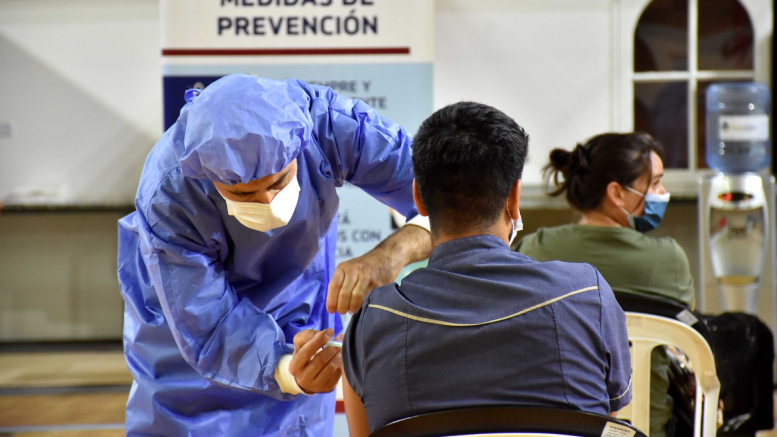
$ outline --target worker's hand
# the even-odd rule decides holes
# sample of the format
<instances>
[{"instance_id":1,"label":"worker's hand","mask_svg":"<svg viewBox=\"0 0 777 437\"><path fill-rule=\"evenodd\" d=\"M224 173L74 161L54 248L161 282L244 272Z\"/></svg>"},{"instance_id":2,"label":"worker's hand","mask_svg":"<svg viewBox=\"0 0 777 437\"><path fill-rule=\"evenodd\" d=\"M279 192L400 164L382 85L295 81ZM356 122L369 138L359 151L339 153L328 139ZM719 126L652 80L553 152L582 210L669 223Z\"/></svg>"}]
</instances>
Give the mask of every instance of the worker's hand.
<instances>
[{"instance_id":1,"label":"worker's hand","mask_svg":"<svg viewBox=\"0 0 777 437\"><path fill-rule=\"evenodd\" d=\"M429 257L432 246L430 232L418 226L405 226L394 233L372 250L363 256L344 262L337 266L329 285L327 299L327 310L331 313L339 313L356 312L361 306L364 299L369 292L378 287L391 283L395 280L404 266Z\"/></svg>"},{"instance_id":2,"label":"worker's hand","mask_svg":"<svg viewBox=\"0 0 777 437\"><path fill-rule=\"evenodd\" d=\"M294 377L298 385L307 393L325 393L334 390L342 374L342 355L340 347L329 347L321 349L334 336L334 332L331 328L323 331L305 330L296 334L294 338L294 351L289 366L289 371Z\"/></svg>"},{"instance_id":3,"label":"worker's hand","mask_svg":"<svg viewBox=\"0 0 777 437\"><path fill-rule=\"evenodd\" d=\"M382 250L376 249L362 256L344 262L337 266L329 285L326 305L328 312L344 314L348 312L354 313L360 308L364 299L369 292L376 288L394 281L404 265L393 261L390 256Z\"/></svg>"}]
</instances>

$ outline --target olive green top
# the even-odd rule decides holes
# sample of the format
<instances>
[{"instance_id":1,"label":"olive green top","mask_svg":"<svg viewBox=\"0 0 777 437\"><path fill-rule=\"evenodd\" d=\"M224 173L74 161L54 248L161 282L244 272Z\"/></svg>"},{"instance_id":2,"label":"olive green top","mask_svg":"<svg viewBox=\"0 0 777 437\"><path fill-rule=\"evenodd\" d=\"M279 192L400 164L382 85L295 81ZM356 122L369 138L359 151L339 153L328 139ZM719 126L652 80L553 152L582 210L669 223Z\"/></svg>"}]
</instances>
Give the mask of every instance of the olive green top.
<instances>
[{"instance_id":1,"label":"olive green top","mask_svg":"<svg viewBox=\"0 0 777 437\"><path fill-rule=\"evenodd\" d=\"M549 228L541 228L536 232L525 237L513 245L513 249L542 262L554 260L589 263L597 268L614 291L620 292L662 296L681 302L690 308L694 308L694 287L687 256L677 242L670 237L654 238L629 228L572 224Z\"/></svg>"}]
</instances>

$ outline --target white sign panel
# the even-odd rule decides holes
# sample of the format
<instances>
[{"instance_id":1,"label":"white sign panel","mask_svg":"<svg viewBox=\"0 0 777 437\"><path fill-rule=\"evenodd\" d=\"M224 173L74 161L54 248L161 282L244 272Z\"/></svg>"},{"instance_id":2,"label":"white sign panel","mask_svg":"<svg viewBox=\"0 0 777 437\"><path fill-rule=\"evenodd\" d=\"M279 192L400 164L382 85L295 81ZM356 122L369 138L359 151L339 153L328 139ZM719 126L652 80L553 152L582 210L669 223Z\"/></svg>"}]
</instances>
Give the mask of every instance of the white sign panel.
<instances>
[{"instance_id":1,"label":"white sign panel","mask_svg":"<svg viewBox=\"0 0 777 437\"><path fill-rule=\"evenodd\" d=\"M431 62L433 58L433 20L434 6L432 0L177 0L161 0L161 14L163 23L162 38L162 51L166 64L202 63L204 56L212 57L205 62L212 64L243 63L246 56L264 58L250 60L254 63L293 63L316 64L347 63L400 63Z\"/></svg>"},{"instance_id":2,"label":"white sign panel","mask_svg":"<svg viewBox=\"0 0 777 437\"><path fill-rule=\"evenodd\" d=\"M202 88L230 73L245 73L273 79L297 78L306 82L328 86L340 94L365 101L382 115L398 123L412 134L433 109L432 80L434 0L161 0L163 77L165 129L174 123L184 102L184 92L190 88ZM350 185L337 190L340 197L337 262L364 254L392 232L389 209L359 189Z\"/></svg>"}]
</instances>

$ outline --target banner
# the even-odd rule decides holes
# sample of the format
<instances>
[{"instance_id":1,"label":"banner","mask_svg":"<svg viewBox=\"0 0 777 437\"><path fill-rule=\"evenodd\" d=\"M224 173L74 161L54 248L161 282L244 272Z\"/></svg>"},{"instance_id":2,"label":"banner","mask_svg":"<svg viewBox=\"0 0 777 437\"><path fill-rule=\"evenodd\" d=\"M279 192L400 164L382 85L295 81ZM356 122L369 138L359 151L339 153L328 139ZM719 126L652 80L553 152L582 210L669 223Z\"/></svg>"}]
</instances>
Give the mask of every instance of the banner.
<instances>
[{"instance_id":1,"label":"banner","mask_svg":"<svg viewBox=\"0 0 777 437\"><path fill-rule=\"evenodd\" d=\"M433 109L432 83L434 0L161 0L164 113L165 130L175 122L184 103L184 92L190 88L203 88L224 75L235 73L245 73L273 79L297 78L306 82L328 86L340 94L365 101L382 115L400 124L412 134ZM364 254L392 232L389 209L355 187L347 185L338 189L339 201L337 263Z\"/></svg>"}]
</instances>

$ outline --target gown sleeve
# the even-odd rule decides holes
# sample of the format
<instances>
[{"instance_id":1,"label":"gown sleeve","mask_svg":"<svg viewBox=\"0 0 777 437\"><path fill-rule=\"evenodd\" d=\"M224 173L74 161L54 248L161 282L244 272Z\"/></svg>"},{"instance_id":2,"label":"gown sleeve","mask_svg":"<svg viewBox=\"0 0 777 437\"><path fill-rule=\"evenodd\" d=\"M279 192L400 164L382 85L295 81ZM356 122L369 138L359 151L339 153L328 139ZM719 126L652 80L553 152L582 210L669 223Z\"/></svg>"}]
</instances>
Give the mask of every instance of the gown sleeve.
<instances>
[{"instance_id":1,"label":"gown sleeve","mask_svg":"<svg viewBox=\"0 0 777 437\"><path fill-rule=\"evenodd\" d=\"M412 139L405 129L392 121L377 114L375 110L361 100L343 97L327 87L299 83L311 96L310 112L313 123L312 135L329 163L328 176L332 177L338 186L348 182L360 188L379 201L393 208L409 219L417 215L412 193L413 172L412 159Z\"/></svg>"}]
</instances>

